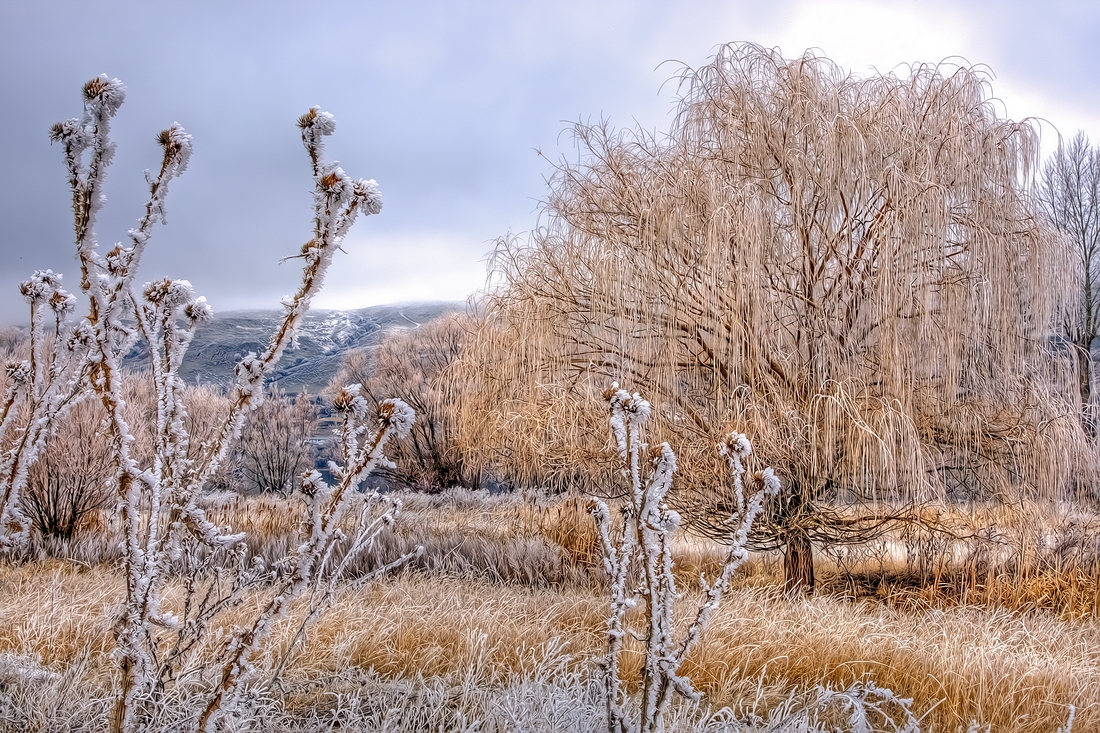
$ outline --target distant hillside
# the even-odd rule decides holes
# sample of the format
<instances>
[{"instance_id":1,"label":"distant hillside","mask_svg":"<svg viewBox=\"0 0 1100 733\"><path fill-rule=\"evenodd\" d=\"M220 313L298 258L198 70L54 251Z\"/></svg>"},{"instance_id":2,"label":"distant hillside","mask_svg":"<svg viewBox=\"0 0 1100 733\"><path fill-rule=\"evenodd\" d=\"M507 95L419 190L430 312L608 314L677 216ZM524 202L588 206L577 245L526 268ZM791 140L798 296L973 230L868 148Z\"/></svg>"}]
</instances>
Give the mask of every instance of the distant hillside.
<instances>
[{"instance_id":1,"label":"distant hillside","mask_svg":"<svg viewBox=\"0 0 1100 733\"><path fill-rule=\"evenodd\" d=\"M395 306L378 306L351 311L310 310L298 331L297 348L288 348L272 377L284 391L295 393L305 391L316 393L325 386L338 369L342 355L348 350L373 344L387 330L402 328L413 328L445 313L462 309L462 303L430 303ZM235 365L244 354L263 351L282 314L280 310L247 310L221 313L197 332L181 368L181 376L186 382L227 385L233 382ZM139 369L147 365L148 355L142 343L130 352L125 361L127 367Z\"/></svg>"}]
</instances>

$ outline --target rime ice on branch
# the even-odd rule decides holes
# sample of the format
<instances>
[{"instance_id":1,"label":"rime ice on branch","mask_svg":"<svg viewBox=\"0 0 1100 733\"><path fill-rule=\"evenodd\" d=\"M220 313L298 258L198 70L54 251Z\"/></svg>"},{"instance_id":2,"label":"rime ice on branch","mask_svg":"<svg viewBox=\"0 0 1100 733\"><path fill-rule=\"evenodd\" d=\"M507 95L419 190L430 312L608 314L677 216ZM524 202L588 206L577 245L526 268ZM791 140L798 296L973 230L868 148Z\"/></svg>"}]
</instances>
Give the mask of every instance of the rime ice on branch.
<instances>
[{"instance_id":1,"label":"rime ice on branch","mask_svg":"<svg viewBox=\"0 0 1100 733\"><path fill-rule=\"evenodd\" d=\"M61 288L62 276L49 270L35 272L19 289L31 308L30 359L5 365L7 386L0 409L0 444L9 446L0 453L0 551L17 550L26 543L30 524L19 507L21 494L27 483L29 471L55 426L86 393L85 384L89 365L90 331L84 323L74 327L65 318L75 307L76 298ZM47 320L52 320L53 337L47 331ZM12 440L5 440L10 432Z\"/></svg>"},{"instance_id":2,"label":"rime ice on branch","mask_svg":"<svg viewBox=\"0 0 1100 733\"><path fill-rule=\"evenodd\" d=\"M605 554L604 564L611 583L611 606L607 626L608 654L601 660L610 733L656 733L663 730L665 713L674 693L693 699L700 697L687 678L677 672L719 605L733 575L747 557L747 536L766 499L777 494L781 484L770 467L757 475L758 490L747 497L743 481L745 460L752 452L747 436L731 432L717 450L726 458L733 478L733 513L730 518L729 554L721 571L711 584L702 579L704 597L688 630L677 641L673 621L673 605L680 596L676 587L669 541L682 518L664 503L676 469L676 457L667 443L662 443L647 472L642 470L642 456L647 447L641 433L651 414L651 405L636 393L629 393L614 383L605 395L610 407L610 426L631 487L628 505L623 508L621 526L616 537L610 507L596 498L591 505ZM645 641L641 702L633 712L621 679L623 640L626 634ZM644 603L645 628L629 629L624 618L640 601ZM642 581L637 591L628 588L633 569L641 572Z\"/></svg>"}]
</instances>

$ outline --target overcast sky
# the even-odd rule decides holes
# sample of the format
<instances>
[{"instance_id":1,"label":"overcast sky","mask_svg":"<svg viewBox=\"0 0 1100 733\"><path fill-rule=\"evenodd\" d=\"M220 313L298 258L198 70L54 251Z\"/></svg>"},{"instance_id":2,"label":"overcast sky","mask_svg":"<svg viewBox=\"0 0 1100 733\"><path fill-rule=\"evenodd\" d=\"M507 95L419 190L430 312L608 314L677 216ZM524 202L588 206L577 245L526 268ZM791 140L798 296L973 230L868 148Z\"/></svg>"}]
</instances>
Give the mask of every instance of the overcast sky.
<instances>
[{"instance_id":1,"label":"overcast sky","mask_svg":"<svg viewBox=\"0 0 1100 733\"><path fill-rule=\"evenodd\" d=\"M1056 146L1056 129L1071 136L1078 128L1100 140L1100 2L964 2L843 0L679 2L206 2L81 2L0 0L0 208L0 324L27 319L16 285L36 268L64 272L71 290L78 285L61 151L46 140L49 124L81 114L80 85L100 72L122 79L129 92L114 128L119 151L107 182L108 201L97 228L103 246L121 240L138 215L143 194L142 170L157 165L156 131L178 121L194 136L194 154L186 174L171 185L167 228L158 228L143 265L142 281L166 276L189 279L217 310L272 307L295 286L297 268L277 260L298 250L311 232L308 164L293 121L315 103L336 116L338 125L328 149L350 175L379 181L385 210L356 225L315 306L349 309L391 302L464 299L484 282L486 258L496 237L533 228L552 161L570 153L569 121L608 118L613 125L667 129L676 87L666 82L683 65L702 66L721 42L748 41L779 47L790 58L814 46L856 74L955 56L988 66L1008 117L1045 117L1044 148Z\"/></svg>"}]
</instances>

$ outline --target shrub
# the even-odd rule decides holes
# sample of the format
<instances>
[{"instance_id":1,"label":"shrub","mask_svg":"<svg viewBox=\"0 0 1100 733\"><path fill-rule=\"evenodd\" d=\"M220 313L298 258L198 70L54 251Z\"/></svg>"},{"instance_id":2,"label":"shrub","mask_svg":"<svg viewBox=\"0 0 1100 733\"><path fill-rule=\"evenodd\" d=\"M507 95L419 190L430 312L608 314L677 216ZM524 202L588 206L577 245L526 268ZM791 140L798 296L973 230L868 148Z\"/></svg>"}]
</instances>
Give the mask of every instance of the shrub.
<instances>
[{"instance_id":1,"label":"shrub","mask_svg":"<svg viewBox=\"0 0 1100 733\"><path fill-rule=\"evenodd\" d=\"M318 434L320 427L318 410L307 395L288 396L277 388L271 388L263 403L249 414L242 427L240 438L234 449L231 459L231 470L241 489L246 492L275 493L288 494L296 485L301 475L313 469L319 451L311 439Z\"/></svg>"},{"instance_id":2,"label":"shrub","mask_svg":"<svg viewBox=\"0 0 1100 733\"><path fill-rule=\"evenodd\" d=\"M22 510L31 521L34 529L44 535L70 541L79 528L97 512L108 505L114 496L109 480L115 475L112 457L104 450L99 438L104 415L101 405L85 400L74 407L46 440L40 458L30 469L27 486L21 498Z\"/></svg>"},{"instance_id":3,"label":"shrub","mask_svg":"<svg viewBox=\"0 0 1100 733\"><path fill-rule=\"evenodd\" d=\"M375 404L390 396L397 396L406 401L416 412L418 418L408 440L395 448L394 455L399 467L383 469L382 474L399 484L428 492L459 485L477 489L484 479L476 461L471 461L455 438L455 403L463 398L461 387L448 380L451 367L463 347L469 326L467 317L456 314L448 314L415 328L390 331L375 346L350 352L329 388L330 392L348 383L361 383L363 396Z\"/></svg>"}]
</instances>

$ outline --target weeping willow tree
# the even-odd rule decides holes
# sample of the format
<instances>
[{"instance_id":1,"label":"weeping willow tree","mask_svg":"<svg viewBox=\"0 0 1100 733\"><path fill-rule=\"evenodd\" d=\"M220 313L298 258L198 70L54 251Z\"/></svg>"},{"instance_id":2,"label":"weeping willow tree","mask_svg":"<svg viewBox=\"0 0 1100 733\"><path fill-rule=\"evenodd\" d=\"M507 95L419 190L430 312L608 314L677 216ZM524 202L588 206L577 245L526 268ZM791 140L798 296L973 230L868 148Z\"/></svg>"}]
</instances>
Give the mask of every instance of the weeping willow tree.
<instances>
[{"instance_id":1,"label":"weeping willow tree","mask_svg":"<svg viewBox=\"0 0 1100 733\"><path fill-rule=\"evenodd\" d=\"M652 399L658 439L671 441L681 458L679 499L699 528L713 527L727 499L712 489L720 475L712 446L730 429L748 434L764 463L775 466L786 489L755 538L756 547L784 550L788 587L812 590L814 544L861 541L926 500L1071 492L1088 466L1087 446L1049 330L1068 293L1066 246L1032 216L1029 192L1038 152L1036 128L999 117L985 76L971 68L924 65L864 78L845 73L828 59L811 53L792 60L756 45L728 45L704 68L683 71L677 114L667 137L578 124L578 160L561 164L551 182L541 227L528 237L498 243L495 277L459 371L464 388L461 427L466 445L536 482L594 463L604 436L588 406L613 378Z\"/></svg>"}]
</instances>

